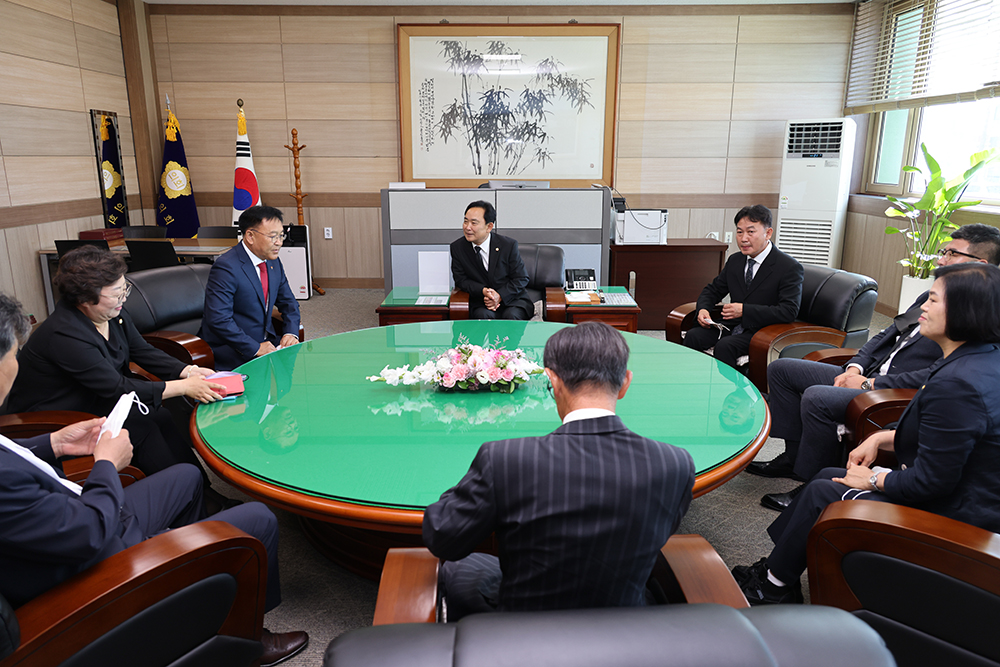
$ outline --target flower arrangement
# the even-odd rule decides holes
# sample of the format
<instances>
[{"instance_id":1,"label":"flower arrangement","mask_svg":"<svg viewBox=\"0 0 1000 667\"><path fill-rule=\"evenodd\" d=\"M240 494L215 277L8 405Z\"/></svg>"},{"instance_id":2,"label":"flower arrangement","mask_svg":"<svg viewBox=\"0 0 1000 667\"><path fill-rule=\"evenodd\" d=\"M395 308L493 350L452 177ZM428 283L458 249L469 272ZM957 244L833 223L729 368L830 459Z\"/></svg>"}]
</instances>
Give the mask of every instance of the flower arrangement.
<instances>
[{"instance_id":1,"label":"flower arrangement","mask_svg":"<svg viewBox=\"0 0 1000 667\"><path fill-rule=\"evenodd\" d=\"M444 390L476 391L487 388L492 392L513 393L517 386L528 381L531 375L543 373L542 367L528 358L520 348L509 352L501 347L502 341L498 338L493 345L480 346L471 344L462 336L457 347L449 349L430 360L411 369L407 365L391 369L387 365L378 375L366 377L373 382L381 381L393 386L399 385L432 384Z\"/></svg>"}]
</instances>

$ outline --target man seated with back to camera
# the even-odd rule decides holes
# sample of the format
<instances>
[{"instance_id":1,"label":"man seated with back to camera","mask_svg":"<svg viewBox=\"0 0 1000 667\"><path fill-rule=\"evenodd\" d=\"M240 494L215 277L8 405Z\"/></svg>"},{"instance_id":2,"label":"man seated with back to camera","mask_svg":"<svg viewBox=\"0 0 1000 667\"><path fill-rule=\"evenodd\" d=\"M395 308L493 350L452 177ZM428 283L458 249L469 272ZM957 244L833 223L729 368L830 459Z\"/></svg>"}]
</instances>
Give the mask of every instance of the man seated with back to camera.
<instances>
[{"instance_id":1,"label":"man seated with back to camera","mask_svg":"<svg viewBox=\"0 0 1000 667\"><path fill-rule=\"evenodd\" d=\"M769 403L773 418L772 437L785 439L785 451L769 462L752 462L746 469L748 473L765 477L809 480L823 468L843 464L838 426L844 422L847 406L856 396L869 390L894 388L918 389L926 382L931 366L942 354L938 344L922 335L918 319L929 294L924 291L906 311L895 318L894 323L869 340L844 367L798 359L778 359L768 366ZM950 240L939 253L938 266L968 263L1000 264L1000 229L982 224L972 224L954 230ZM803 484L788 492L767 494L761 498L761 505L781 512L803 488Z\"/></svg>"},{"instance_id":2,"label":"man seated with back to camera","mask_svg":"<svg viewBox=\"0 0 1000 667\"><path fill-rule=\"evenodd\" d=\"M703 290L697 301L697 325L686 332L684 340L685 347L703 351L714 347L714 358L735 368L740 357L748 354L751 339L758 329L773 324L792 322L798 314L802 293L803 269L798 261L782 252L770 241L773 233L771 211L763 205L743 207L735 216L736 237L740 252L730 256L722 272ZM728 294L732 302L721 306L722 330L714 325L710 311Z\"/></svg>"},{"instance_id":3,"label":"man seated with back to camera","mask_svg":"<svg viewBox=\"0 0 1000 667\"><path fill-rule=\"evenodd\" d=\"M444 560L439 581L446 600L449 620L484 611L516 611L645 605L645 586L661 548L675 531L691 502L695 473L691 455L677 447L645 438L628 430L614 411L618 400L624 398L633 374L627 370L629 351L622 334L604 323L590 322L557 331L545 344L544 363L562 425L549 435L484 443L464 478L424 512L422 539L431 552ZM499 558L473 551L493 532L499 544Z\"/></svg>"},{"instance_id":4,"label":"man seated with back to camera","mask_svg":"<svg viewBox=\"0 0 1000 667\"><path fill-rule=\"evenodd\" d=\"M534 311L534 307L525 290L528 284L528 277L519 253L517 240L493 233L496 220L496 211L492 204L484 201L476 201L469 204L466 210L463 223L463 237L451 243L450 248L453 277L456 289L467 292L469 296L469 318L474 319L495 319L530 320Z\"/></svg>"},{"instance_id":5,"label":"man seated with back to camera","mask_svg":"<svg viewBox=\"0 0 1000 667\"><path fill-rule=\"evenodd\" d=\"M203 480L199 467L186 463L174 465L123 488L117 472L130 463L133 448L126 428L116 438L107 433L97 440L104 416L71 425L53 433L15 442L0 435L0 593L16 608L100 561L167 530L206 520L225 521L261 541L267 552L267 586L265 608L268 612L281 602L277 557L278 527L274 514L261 503L249 502L206 517L203 510ZM0 403L7 397L18 373L17 346L31 332L29 323L18 302L0 292ZM264 630L261 640L264 646L261 667L280 663L305 648L309 637L303 632L277 634ZM65 479L59 459L63 457L93 455L95 462L83 488Z\"/></svg>"}]
</instances>

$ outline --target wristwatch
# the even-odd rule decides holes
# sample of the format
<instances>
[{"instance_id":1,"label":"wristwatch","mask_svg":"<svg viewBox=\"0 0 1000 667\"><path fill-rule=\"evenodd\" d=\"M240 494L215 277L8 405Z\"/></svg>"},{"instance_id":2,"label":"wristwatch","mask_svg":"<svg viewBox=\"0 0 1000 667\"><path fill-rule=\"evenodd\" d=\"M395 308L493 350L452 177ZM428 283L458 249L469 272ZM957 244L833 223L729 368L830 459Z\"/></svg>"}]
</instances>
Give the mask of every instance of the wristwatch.
<instances>
[{"instance_id":1,"label":"wristwatch","mask_svg":"<svg viewBox=\"0 0 1000 667\"><path fill-rule=\"evenodd\" d=\"M869 477L869 482L871 486L873 491L879 491L877 486L878 476L877 472Z\"/></svg>"},{"instance_id":2,"label":"wristwatch","mask_svg":"<svg viewBox=\"0 0 1000 667\"><path fill-rule=\"evenodd\" d=\"M872 390L873 386L871 380L867 379L865 379L861 384L861 389L865 391L867 391Z\"/></svg>"}]
</instances>

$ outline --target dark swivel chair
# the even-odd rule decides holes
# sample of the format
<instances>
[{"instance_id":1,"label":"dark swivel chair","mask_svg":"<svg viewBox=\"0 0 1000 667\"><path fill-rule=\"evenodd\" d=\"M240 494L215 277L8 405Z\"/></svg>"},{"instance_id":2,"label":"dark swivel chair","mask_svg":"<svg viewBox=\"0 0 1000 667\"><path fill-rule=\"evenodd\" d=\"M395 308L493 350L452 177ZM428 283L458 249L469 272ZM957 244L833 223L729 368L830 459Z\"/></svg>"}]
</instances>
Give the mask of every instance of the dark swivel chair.
<instances>
[{"instance_id":1,"label":"dark swivel chair","mask_svg":"<svg viewBox=\"0 0 1000 667\"><path fill-rule=\"evenodd\" d=\"M171 242L156 240L145 240L127 239L126 243L130 255L129 272L133 272L162 267L177 266L180 262Z\"/></svg>"},{"instance_id":2,"label":"dark swivel chair","mask_svg":"<svg viewBox=\"0 0 1000 667\"><path fill-rule=\"evenodd\" d=\"M127 226L122 229L124 238L129 239L136 238L140 239L159 238L159 239L166 238L167 228L158 226Z\"/></svg>"},{"instance_id":3,"label":"dark swivel chair","mask_svg":"<svg viewBox=\"0 0 1000 667\"><path fill-rule=\"evenodd\" d=\"M58 257L61 259L65 254L77 248L90 245L106 250L110 250L108 240L92 239L90 240L55 240L55 245Z\"/></svg>"}]
</instances>

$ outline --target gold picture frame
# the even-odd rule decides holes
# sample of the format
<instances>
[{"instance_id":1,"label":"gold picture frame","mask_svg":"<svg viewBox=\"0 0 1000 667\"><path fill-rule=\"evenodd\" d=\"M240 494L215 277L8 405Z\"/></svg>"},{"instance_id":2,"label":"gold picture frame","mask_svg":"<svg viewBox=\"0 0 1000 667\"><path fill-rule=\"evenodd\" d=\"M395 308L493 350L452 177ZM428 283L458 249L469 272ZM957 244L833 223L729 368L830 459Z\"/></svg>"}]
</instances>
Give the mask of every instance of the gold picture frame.
<instances>
[{"instance_id":1,"label":"gold picture frame","mask_svg":"<svg viewBox=\"0 0 1000 667\"><path fill-rule=\"evenodd\" d=\"M476 187L489 180L548 181L551 187L589 187L594 183L613 187L615 126L620 40L620 24L498 25L472 24L401 24L397 26L402 167L402 181L424 181L428 187Z\"/></svg>"}]
</instances>

